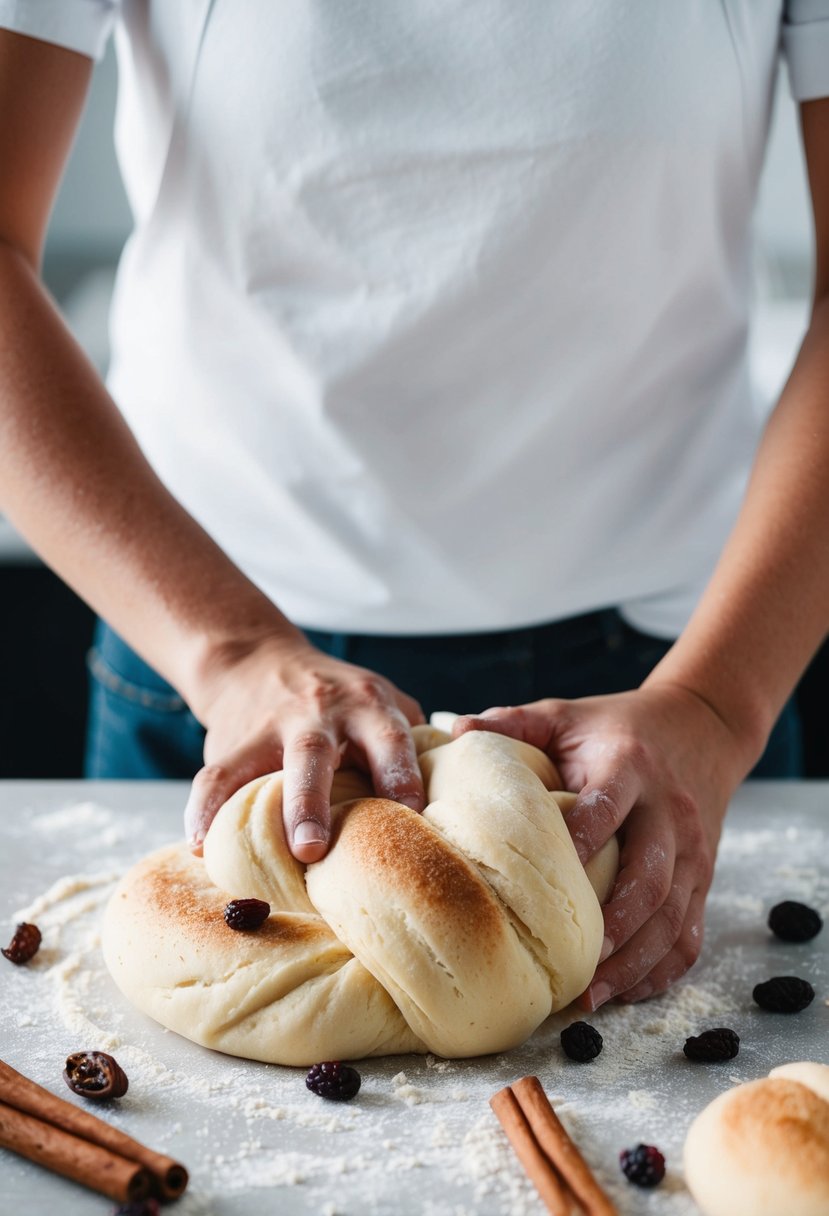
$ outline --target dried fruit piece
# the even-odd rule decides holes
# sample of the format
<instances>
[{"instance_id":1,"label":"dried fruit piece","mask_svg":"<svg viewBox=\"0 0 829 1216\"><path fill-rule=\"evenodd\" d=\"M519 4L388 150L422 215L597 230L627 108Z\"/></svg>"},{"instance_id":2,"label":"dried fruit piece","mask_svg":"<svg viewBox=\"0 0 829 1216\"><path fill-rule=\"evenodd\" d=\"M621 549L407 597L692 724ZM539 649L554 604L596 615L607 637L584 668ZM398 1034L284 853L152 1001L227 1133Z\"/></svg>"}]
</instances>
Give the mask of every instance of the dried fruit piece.
<instances>
[{"instance_id":1,"label":"dried fruit piece","mask_svg":"<svg viewBox=\"0 0 829 1216\"><path fill-rule=\"evenodd\" d=\"M823 924L822 918L816 910L804 904L794 901L784 901L772 907L768 919L768 926L777 937L788 942L803 942L813 939L820 931Z\"/></svg>"},{"instance_id":2,"label":"dried fruit piece","mask_svg":"<svg viewBox=\"0 0 829 1216\"><path fill-rule=\"evenodd\" d=\"M570 1059L580 1062L587 1062L595 1058L602 1051L603 1039L599 1032L591 1025L583 1021L577 1021L564 1029L560 1036L561 1045L564 1052Z\"/></svg>"},{"instance_id":3,"label":"dried fruit piece","mask_svg":"<svg viewBox=\"0 0 829 1216\"><path fill-rule=\"evenodd\" d=\"M700 1035L687 1038L683 1050L688 1059L701 1062L719 1062L732 1059L738 1054L740 1040L736 1032L728 1028L716 1028L705 1031Z\"/></svg>"},{"instance_id":4,"label":"dried fruit piece","mask_svg":"<svg viewBox=\"0 0 829 1216\"><path fill-rule=\"evenodd\" d=\"M82 1096L97 1100L122 1097L126 1092L128 1087L127 1076L112 1056L106 1053L93 1051L84 1051L74 1053L67 1057L65 1069L63 1075L70 1090Z\"/></svg>"},{"instance_id":5,"label":"dried fruit piece","mask_svg":"<svg viewBox=\"0 0 829 1216\"><path fill-rule=\"evenodd\" d=\"M756 985L753 990L753 999L763 1009L774 1012L789 1013L800 1012L811 1003L815 995L812 985L807 981L797 977L780 976Z\"/></svg>"},{"instance_id":6,"label":"dried fruit piece","mask_svg":"<svg viewBox=\"0 0 829 1216\"><path fill-rule=\"evenodd\" d=\"M152 1198L145 1199L126 1203L113 1210L112 1216L160 1216L160 1209L158 1201Z\"/></svg>"},{"instance_id":7,"label":"dried fruit piece","mask_svg":"<svg viewBox=\"0 0 829 1216\"><path fill-rule=\"evenodd\" d=\"M17 965L21 965L29 961L37 952L41 944L42 937L39 929L33 924L23 922L18 924L8 948L2 949L2 953L8 960Z\"/></svg>"},{"instance_id":8,"label":"dried fruit piece","mask_svg":"<svg viewBox=\"0 0 829 1216\"><path fill-rule=\"evenodd\" d=\"M231 900L224 909L224 918L227 925L232 929L239 931L249 931L258 929L270 915L270 904L262 900L249 898Z\"/></svg>"},{"instance_id":9,"label":"dried fruit piece","mask_svg":"<svg viewBox=\"0 0 829 1216\"><path fill-rule=\"evenodd\" d=\"M336 1061L314 1064L307 1074L306 1085L311 1091L322 1097L337 1101L347 1101L355 1097L360 1088L361 1080L359 1073L354 1068Z\"/></svg>"},{"instance_id":10,"label":"dried fruit piece","mask_svg":"<svg viewBox=\"0 0 829 1216\"><path fill-rule=\"evenodd\" d=\"M648 1188L656 1186L663 1178L665 1174L665 1158L657 1148L641 1143L632 1149L624 1150L620 1153L620 1168L630 1182L638 1186Z\"/></svg>"}]
</instances>

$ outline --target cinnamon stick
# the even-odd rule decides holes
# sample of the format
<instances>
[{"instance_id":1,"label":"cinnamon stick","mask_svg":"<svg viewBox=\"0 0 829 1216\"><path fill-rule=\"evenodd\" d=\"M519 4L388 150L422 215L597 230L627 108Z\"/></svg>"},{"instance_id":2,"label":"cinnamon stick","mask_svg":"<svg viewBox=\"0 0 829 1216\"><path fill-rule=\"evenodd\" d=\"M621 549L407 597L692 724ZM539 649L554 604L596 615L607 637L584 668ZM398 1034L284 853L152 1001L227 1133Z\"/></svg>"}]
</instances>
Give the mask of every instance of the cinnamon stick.
<instances>
[{"instance_id":1,"label":"cinnamon stick","mask_svg":"<svg viewBox=\"0 0 829 1216\"><path fill-rule=\"evenodd\" d=\"M0 1145L78 1183L100 1192L120 1204L145 1198L150 1192L152 1180L149 1171L134 1161L126 1159L100 1146L78 1138L54 1126L0 1102Z\"/></svg>"},{"instance_id":2,"label":"cinnamon stick","mask_svg":"<svg viewBox=\"0 0 829 1216\"><path fill-rule=\"evenodd\" d=\"M526 1171L553 1216L569 1216L574 1203L589 1216L618 1216L617 1210L596 1180L589 1166L555 1114L537 1077L526 1077L495 1094L489 1101Z\"/></svg>"},{"instance_id":3,"label":"cinnamon stick","mask_svg":"<svg viewBox=\"0 0 829 1216\"><path fill-rule=\"evenodd\" d=\"M539 1145L584 1208L593 1216L617 1216L617 1210L596 1180L589 1166L557 1117L537 1077L529 1075L512 1085L513 1093Z\"/></svg>"},{"instance_id":4,"label":"cinnamon stick","mask_svg":"<svg viewBox=\"0 0 829 1216\"><path fill-rule=\"evenodd\" d=\"M537 1142L526 1118L511 1088L507 1087L494 1095L489 1101L526 1172L552 1216L571 1216L572 1204L560 1179Z\"/></svg>"},{"instance_id":5,"label":"cinnamon stick","mask_svg":"<svg viewBox=\"0 0 829 1216\"><path fill-rule=\"evenodd\" d=\"M170 1200L180 1197L188 1184L188 1175L184 1166L169 1157L154 1151L102 1120L58 1097L21 1074L0 1059L0 1102L66 1133L71 1137L99 1147L140 1166L151 1175L153 1187L163 1198Z\"/></svg>"}]
</instances>

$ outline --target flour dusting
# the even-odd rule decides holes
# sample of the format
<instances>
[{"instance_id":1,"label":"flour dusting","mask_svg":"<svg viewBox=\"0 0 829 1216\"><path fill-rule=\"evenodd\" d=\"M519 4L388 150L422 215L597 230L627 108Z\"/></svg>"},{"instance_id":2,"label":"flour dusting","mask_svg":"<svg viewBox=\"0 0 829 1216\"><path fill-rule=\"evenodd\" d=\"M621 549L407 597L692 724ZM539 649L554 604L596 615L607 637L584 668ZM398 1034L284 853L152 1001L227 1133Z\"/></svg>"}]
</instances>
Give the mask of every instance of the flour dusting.
<instances>
[{"instance_id":1,"label":"flour dusting","mask_svg":"<svg viewBox=\"0 0 829 1216\"><path fill-rule=\"evenodd\" d=\"M825 935L802 947L777 942L764 924L771 904L792 897L829 912L829 873L822 865L826 836L807 821L755 826L745 818L724 832L701 963L666 996L638 1005L610 1005L589 1016L574 1008L549 1018L528 1043L511 1052L474 1060L444 1060L432 1054L359 1062L363 1085L351 1104L328 1103L306 1089L304 1071L243 1061L209 1052L166 1031L129 1007L104 969L99 948L102 912L119 874L137 857L170 839L171 825L149 813L125 818L100 803L85 801L35 814L29 820L33 852L59 838L62 873L50 872L41 889L18 886L6 906L7 921L32 920L43 932L43 948L29 966L4 970L0 996L0 1029L8 1062L63 1097L64 1056L79 1048L111 1051L129 1076L129 1093L103 1115L119 1128L186 1162L192 1185L175 1210L181 1216L213 1216L213 1212L285 1211L297 1216L398 1216L402 1190L424 1216L542 1216L543 1207L487 1104L494 1091L526 1074L538 1075L558 1113L623 1216L694 1216L696 1209L682 1181L681 1153L685 1130L696 1113L719 1092L793 1058L829 1058L829 970ZM819 991L813 1007L784 1025L752 1004L752 986L774 974L800 974ZM640 1141L657 1144L667 1157L668 1175L656 1192L643 1197L618 1173L618 1152ZM718 1025L731 1026L741 1037L741 1052L728 1066L691 1064L681 1052L686 1037ZM572 1021L587 1018L604 1037L604 1051L587 1065L570 1061L561 1052L559 1032ZM109 1214L110 1202L83 1194L83 1212ZM823 1057L815 1057L814 1042L824 1042ZM17 1172L33 1168L10 1157Z\"/></svg>"}]
</instances>

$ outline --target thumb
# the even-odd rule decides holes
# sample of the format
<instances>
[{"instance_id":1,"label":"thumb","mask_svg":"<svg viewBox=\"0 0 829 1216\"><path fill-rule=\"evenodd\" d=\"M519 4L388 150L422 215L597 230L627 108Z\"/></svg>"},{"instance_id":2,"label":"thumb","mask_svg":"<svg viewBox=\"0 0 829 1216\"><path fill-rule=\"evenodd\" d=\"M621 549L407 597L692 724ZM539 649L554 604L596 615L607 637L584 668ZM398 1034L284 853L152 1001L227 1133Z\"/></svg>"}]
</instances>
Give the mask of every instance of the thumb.
<instances>
[{"instance_id":1,"label":"thumb","mask_svg":"<svg viewBox=\"0 0 829 1216\"><path fill-rule=\"evenodd\" d=\"M203 843L209 827L219 810L241 783L234 782L229 771L223 765L211 764L203 767L197 772L193 780L184 812L184 828L188 846L195 855L201 856L203 851Z\"/></svg>"},{"instance_id":2,"label":"thumb","mask_svg":"<svg viewBox=\"0 0 829 1216\"><path fill-rule=\"evenodd\" d=\"M207 764L198 771L193 780L184 812L184 824L185 836L189 847L196 856L202 856L204 839L213 820L226 801L239 789L253 779L274 770L273 757L247 751L225 761Z\"/></svg>"},{"instance_id":3,"label":"thumb","mask_svg":"<svg viewBox=\"0 0 829 1216\"><path fill-rule=\"evenodd\" d=\"M453 737L472 730L480 730L501 733L530 744L550 754L560 710L564 702L554 699L546 699L516 707L491 707L478 714L460 716L454 724Z\"/></svg>"}]
</instances>

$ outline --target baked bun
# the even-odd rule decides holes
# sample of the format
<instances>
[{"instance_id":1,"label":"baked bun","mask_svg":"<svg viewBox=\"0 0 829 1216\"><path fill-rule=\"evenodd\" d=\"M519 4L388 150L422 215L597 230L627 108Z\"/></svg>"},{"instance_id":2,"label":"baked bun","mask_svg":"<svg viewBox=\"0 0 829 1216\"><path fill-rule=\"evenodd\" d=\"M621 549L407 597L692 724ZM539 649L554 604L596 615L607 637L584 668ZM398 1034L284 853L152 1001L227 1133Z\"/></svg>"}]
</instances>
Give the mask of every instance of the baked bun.
<instances>
[{"instance_id":1,"label":"baked bun","mask_svg":"<svg viewBox=\"0 0 829 1216\"><path fill-rule=\"evenodd\" d=\"M685 1141L684 1161L687 1186L705 1216L826 1216L829 1211L829 1066L805 1062L790 1064L774 1069L767 1078L736 1086L711 1102L692 1123Z\"/></svg>"},{"instance_id":2,"label":"baked bun","mask_svg":"<svg viewBox=\"0 0 829 1216\"><path fill-rule=\"evenodd\" d=\"M103 938L104 960L127 999L164 1025L203 1045L232 1054L275 1063L303 1065L324 1059L429 1051L446 1056L468 1056L507 1049L524 1041L550 1013L570 1003L592 980L604 935L600 901L610 892L619 860L614 839L590 865L592 882L579 861L562 816L574 796L550 792L560 781L548 757L533 747L492 733L470 732L454 740L432 726L414 729L428 804L422 816L395 802L373 797L366 777L353 771L337 772L332 793L333 834L327 857L306 867L289 854L283 835L281 773L259 778L238 791L219 812L206 837L202 862L180 844L160 850L134 867L121 881L106 910ZM271 904L271 916L256 932L233 932L224 922L223 909L230 898L259 898Z\"/></svg>"}]
</instances>

